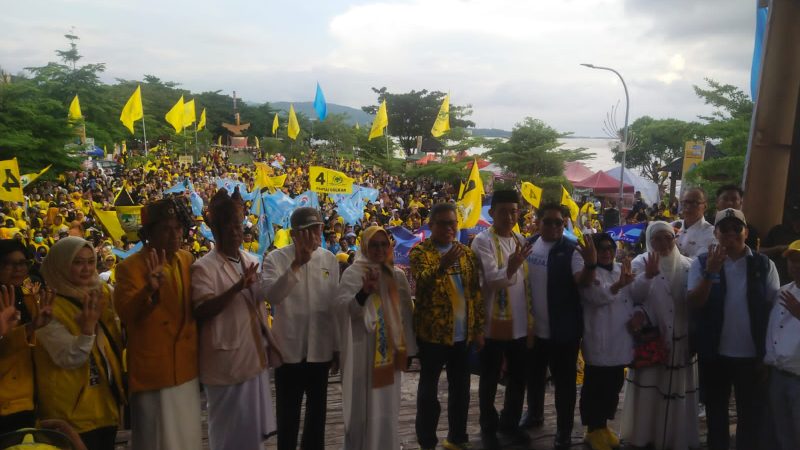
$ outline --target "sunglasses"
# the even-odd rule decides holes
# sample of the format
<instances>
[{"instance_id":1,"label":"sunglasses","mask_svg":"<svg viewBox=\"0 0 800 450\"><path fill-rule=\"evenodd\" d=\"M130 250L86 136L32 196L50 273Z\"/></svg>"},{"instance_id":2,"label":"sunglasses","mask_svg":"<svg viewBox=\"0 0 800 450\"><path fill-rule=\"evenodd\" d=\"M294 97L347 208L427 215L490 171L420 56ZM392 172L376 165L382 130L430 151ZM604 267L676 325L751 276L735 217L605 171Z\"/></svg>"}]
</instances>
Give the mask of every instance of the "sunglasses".
<instances>
[{"instance_id":1,"label":"sunglasses","mask_svg":"<svg viewBox=\"0 0 800 450\"><path fill-rule=\"evenodd\" d=\"M563 226L564 222L560 219L542 219L541 223L545 226L549 226L558 227Z\"/></svg>"}]
</instances>

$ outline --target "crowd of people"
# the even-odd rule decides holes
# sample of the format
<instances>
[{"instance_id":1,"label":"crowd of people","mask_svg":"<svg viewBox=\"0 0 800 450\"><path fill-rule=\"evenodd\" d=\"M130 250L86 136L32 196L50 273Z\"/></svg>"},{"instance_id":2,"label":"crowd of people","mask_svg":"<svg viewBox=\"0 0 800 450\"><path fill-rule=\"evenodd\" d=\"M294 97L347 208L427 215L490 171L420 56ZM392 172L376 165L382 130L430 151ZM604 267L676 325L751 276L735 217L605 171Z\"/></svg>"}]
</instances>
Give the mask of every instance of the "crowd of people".
<instances>
[{"instance_id":1,"label":"crowd of people","mask_svg":"<svg viewBox=\"0 0 800 450\"><path fill-rule=\"evenodd\" d=\"M256 184L254 167L230 165L224 153L215 152L188 166L161 153L157 164L112 175L98 168L64 174L59 181L38 183L26 189L27 203L3 205L0 249L0 434L37 426L37 420L63 420L88 450L113 450L118 429L130 426L132 449L202 449L202 401L208 411L208 444L211 449L256 449L275 434L278 449L324 449L329 373L341 373L345 450L399 449L400 382L413 357L420 362L415 431L420 448L467 449L471 374L479 375L478 413L482 448L529 444L528 428L543 426L547 373L555 391L556 450L572 446L576 405L585 430L584 441L594 450L618 448L621 440L636 448L683 449L700 448L699 408L706 408L709 449L729 449L729 398L733 389L737 412L736 449L800 449L800 202L787 207L785 222L771 230L762 241L741 210L744 193L734 185L717 191L714 215L706 219L709 198L700 188L687 189L673 206L647 205L640 199L623 215L612 205L596 205L583 225L571 223L570 212L560 204L544 203L536 210L525 206L517 190L498 189L490 194L491 227L461 243L454 186L431 180L413 182L347 159L327 162L380 193L356 223L347 223L324 195L319 204L294 209L286 230L278 228L267 249L259 249L260 222L239 190L218 189L217 178L238 180L250 191ZM142 206L138 237L144 245L133 253L134 239L112 239L96 212L112 209L121 189ZM313 153L273 165L289 196L308 190L308 168L321 160ZM426 226L431 234L409 252L409 268L396 264L392 226L417 231ZM602 230L634 221L647 223L640 247L624 246ZM444 370L447 378L448 433L439 443L439 380ZM190 182L205 206L197 216L186 194L162 194L180 182ZM623 388L621 429L611 429ZM568 227L583 227L581 243L564 234ZM500 412L495 405L500 381L506 385ZM578 401L578 358L585 362Z\"/></svg>"}]
</instances>

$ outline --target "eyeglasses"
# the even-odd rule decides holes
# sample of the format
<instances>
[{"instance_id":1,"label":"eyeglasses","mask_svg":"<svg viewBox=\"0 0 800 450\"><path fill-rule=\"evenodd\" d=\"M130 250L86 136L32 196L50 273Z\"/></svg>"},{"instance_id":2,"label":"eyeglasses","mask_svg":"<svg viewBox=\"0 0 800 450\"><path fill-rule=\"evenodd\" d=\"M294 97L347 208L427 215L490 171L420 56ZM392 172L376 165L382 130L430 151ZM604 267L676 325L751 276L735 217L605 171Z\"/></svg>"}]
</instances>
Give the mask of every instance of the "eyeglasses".
<instances>
[{"instance_id":1,"label":"eyeglasses","mask_svg":"<svg viewBox=\"0 0 800 450\"><path fill-rule=\"evenodd\" d=\"M563 226L564 224L563 220L557 219L542 219L541 221L544 226L548 226L559 227Z\"/></svg>"},{"instance_id":2,"label":"eyeglasses","mask_svg":"<svg viewBox=\"0 0 800 450\"><path fill-rule=\"evenodd\" d=\"M434 224L438 226L454 228L456 227L458 223L457 220L436 220L438 221L434 221Z\"/></svg>"}]
</instances>

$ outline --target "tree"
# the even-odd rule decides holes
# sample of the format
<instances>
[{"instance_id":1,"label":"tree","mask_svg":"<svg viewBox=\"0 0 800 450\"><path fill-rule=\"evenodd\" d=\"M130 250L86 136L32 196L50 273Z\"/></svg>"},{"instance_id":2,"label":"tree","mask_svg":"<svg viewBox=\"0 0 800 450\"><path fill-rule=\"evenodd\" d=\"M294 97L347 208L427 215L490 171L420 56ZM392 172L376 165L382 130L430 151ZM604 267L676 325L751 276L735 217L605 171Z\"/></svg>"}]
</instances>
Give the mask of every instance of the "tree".
<instances>
[{"instance_id":1,"label":"tree","mask_svg":"<svg viewBox=\"0 0 800 450\"><path fill-rule=\"evenodd\" d=\"M379 89L373 87L372 89L378 96L378 105L363 106L362 110L370 114L376 114L380 104L385 100L387 104L388 122L388 130L390 135L398 139L407 156L415 152L418 136L429 136L432 127L437 117L439 109L446 94L440 91L414 90L406 93L398 94L388 92L386 86ZM472 114L472 105L460 106L450 103L450 127L474 127L475 123L465 118Z\"/></svg>"},{"instance_id":2,"label":"tree","mask_svg":"<svg viewBox=\"0 0 800 450\"><path fill-rule=\"evenodd\" d=\"M703 126L696 122L687 122L675 119L655 119L649 116L644 116L635 120L629 127L629 134L633 136L637 144L626 153L626 167L638 168L643 175L657 184L662 186L668 175L662 172L661 168L675 159L683 157L685 142L703 136L704 130ZM618 147L613 147L614 159L617 163L622 161L622 154Z\"/></svg>"}]
</instances>

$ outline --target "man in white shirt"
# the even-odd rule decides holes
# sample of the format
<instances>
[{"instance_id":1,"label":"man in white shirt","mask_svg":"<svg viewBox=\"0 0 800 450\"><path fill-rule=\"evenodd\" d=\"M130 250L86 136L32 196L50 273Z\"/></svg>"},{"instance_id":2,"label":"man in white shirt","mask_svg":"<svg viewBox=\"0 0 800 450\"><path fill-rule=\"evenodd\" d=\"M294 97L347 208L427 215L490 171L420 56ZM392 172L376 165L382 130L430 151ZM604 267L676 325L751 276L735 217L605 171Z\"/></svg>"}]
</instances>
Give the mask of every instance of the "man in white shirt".
<instances>
[{"instance_id":1,"label":"man in white shirt","mask_svg":"<svg viewBox=\"0 0 800 450\"><path fill-rule=\"evenodd\" d=\"M492 227L476 236L471 246L479 261L481 291L486 310L485 321L485 344L480 353L479 405L481 433L484 449L495 449L501 447L497 438L498 430L510 436L515 444L529 443L529 436L519 427L525 384L525 369L528 344L533 337L533 319L530 308L530 287L527 277L527 265L525 261L531 250L531 244L525 242L524 238L512 230L518 219L519 194L514 190L494 191L489 212L494 221ZM504 357L506 362L507 383L503 410L499 417L495 407L495 396Z\"/></svg>"},{"instance_id":2,"label":"man in white shirt","mask_svg":"<svg viewBox=\"0 0 800 450\"><path fill-rule=\"evenodd\" d=\"M706 196L704 191L699 188L692 188L685 192L681 201L683 219L675 222L671 225L679 229L676 235L676 244L681 254L691 258L696 258L698 255L706 252L709 245L716 243L714 232L714 226L707 222L704 217L707 206Z\"/></svg>"},{"instance_id":3,"label":"man in white shirt","mask_svg":"<svg viewBox=\"0 0 800 450\"><path fill-rule=\"evenodd\" d=\"M694 326L691 341L698 355L700 378L705 394L708 429L708 447L713 450L725 450L729 448L729 429L728 406L731 387L735 392L737 412L736 449L756 449L758 444L759 415L764 407L760 392L760 365L765 353L766 330L770 311L779 290L779 279L774 263L765 256L751 251L745 244L747 233L745 216L740 210L726 209L717 213L715 219L715 235L719 242L692 262L688 279L688 302L693 309Z\"/></svg>"},{"instance_id":4,"label":"man in white shirt","mask_svg":"<svg viewBox=\"0 0 800 450\"><path fill-rule=\"evenodd\" d=\"M767 331L765 363L771 367L769 392L770 418L773 422L777 448L781 450L800 449L800 239L791 243L783 255L787 261L788 271L793 281L783 286L779 296L780 302L773 307Z\"/></svg>"},{"instance_id":5,"label":"man in white shirt","mask_svg":"<svg viewBox=\"0 0 800 450\"><path fill-rule=\"evenodd\" d=\"M306 395L306 412L301 447L308 450L324 448L328 371L338 371L339 334L334 312L334 302L339 280L339 268L335 255L320 246L323 220L315 208L303 207L295 210L290 219L293 244L269 253L264 262L264 281L267 286L267 300L272 306L274 317L273 332L282 352L283 365L275 369L277 430L279 450L296 450L302 399Z\"/></svg>"}]
</instances>

